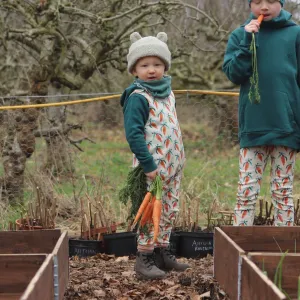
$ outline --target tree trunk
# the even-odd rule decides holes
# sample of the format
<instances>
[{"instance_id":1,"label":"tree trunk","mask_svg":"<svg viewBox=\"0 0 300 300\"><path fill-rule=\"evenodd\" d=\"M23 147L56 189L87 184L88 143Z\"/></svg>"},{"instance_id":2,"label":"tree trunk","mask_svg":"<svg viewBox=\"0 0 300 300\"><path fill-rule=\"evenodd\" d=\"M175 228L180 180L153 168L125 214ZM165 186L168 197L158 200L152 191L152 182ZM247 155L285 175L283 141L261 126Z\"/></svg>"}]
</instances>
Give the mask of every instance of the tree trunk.
<instances>
[{"instance_id":1,"label":"tree trunk","mask_svg":"<svg viewBox=\"0 0 300 300\"><path fill-rule=\"evenodd\" d=\"M23 112L22 110L8 111L1 113L0 123L1 131L1 139L3 142L1 143L3 162L3 166L4 172L2 180L2 191L1 195L3 200L13 205L23 202L24 178L24 173L27 159L31 156L35 148L35 138L33 133L37 126L38 111L35 109L28 109Z\"/></svg>"},{"instance_id":2,"label":"tree trunk","mask_svg":"<svg viewBox=\"0 0 300 300\"><path fill-rule=\"evenodd\" d=\"M23 203L24 177L24 173L26 160L26 156L20 147L16 134L13 129L14 128L9 128L8 135L3 148L3 161L4 175L2 179L2 200L6 203L13 205Z\"/></svg>"},{"instance_id":3,"label":"tree trunk","mask_svg":"<svg viewBox=\"0 0 300 300\"><path fill-rule=\"evenodd\" d=\"M51 175L58 176L66 176L73 172L74 170L72 162L71 154L69 148L68 141L65 141L63 136L57 136L46 138L47 152L47 160L45 168Z\"/></svg>"},{"instance_id":4,"label":"tree trunk","mask_svg":"<svg viewBox=\"0 0 300 300\"><path fill-rule=\"evenodd\" d=\"M45 139L47 147L47 160L45 168L51 174L55 176L65 176L69 174L74 171L71 154L70 147L70 143L68 137L68 130L66 130L66 107L51 107L47 109L47 121L46 119L48 129L45 131L49 130L49 134L45 135ZM61 94L61 86L57 83L52 83L48 88L48 102L58 102L60 101L59 97L54 97ZM60 128L57 130L53 130L53 128Z\"/></svg>"}]
</instances>

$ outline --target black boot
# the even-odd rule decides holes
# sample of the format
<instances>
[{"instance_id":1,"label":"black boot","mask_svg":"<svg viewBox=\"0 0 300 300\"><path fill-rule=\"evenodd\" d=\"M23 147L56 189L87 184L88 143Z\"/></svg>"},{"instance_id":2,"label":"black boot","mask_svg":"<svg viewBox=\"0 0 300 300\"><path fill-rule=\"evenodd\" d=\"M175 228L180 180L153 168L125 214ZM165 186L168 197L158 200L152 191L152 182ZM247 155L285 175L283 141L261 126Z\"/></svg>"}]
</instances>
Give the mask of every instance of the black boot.
<instances>
[{"instance_id":1,"label":"black boot","mask_svg":"<svg viewBox=\"0 0 300 300\"><path fill-rule=\"evenodd\" d=\"M172 253L169 248L157 248L154 250L155 258L155 263L160 269L168 271L171 270L179 271L183 271L191 267L187 264L178 262L175 257Z\"/></svg>"},{"instance_id":2,"label":"black boot","mask_svg":"<svg viewBox=\"0 0 300 300\"><path fill-rule=\"evenodd\" d=\"M156 265L154 261L154 257L153 252L148 253L146 252L137 252L135 267L136 274L138 279L146 279L144 280L159 279L166 277L166 273L158 268Z\"/></svg>"}]
</instances>

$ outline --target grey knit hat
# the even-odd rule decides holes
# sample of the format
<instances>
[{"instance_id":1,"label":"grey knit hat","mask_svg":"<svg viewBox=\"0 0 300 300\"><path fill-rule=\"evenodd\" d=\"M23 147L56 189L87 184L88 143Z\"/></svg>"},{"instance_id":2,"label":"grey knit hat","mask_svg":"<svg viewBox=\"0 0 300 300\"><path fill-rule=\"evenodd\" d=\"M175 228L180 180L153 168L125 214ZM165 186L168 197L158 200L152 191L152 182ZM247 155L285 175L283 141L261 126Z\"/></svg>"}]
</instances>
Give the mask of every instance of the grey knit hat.
<instances>
[{"instance_id":1,"label":"grey knit hat","mask_svg":"<svg viewBox=\"0 0 300 300\"><path fill-rule=\"evenodd\" d=\"M129 49L129 52L127 56L128 66L128 71L131 73L134 66L139 59L144 57L151 56L156 56L163 60L164 64L165 62L166 72L170 68L171 62L171 54L166 43L168 38L166 33L162 32L158 33L156 37L152 36L143 37L137 32L133 32L130 36L131 45Z\"/></svg>"}]
</instances>

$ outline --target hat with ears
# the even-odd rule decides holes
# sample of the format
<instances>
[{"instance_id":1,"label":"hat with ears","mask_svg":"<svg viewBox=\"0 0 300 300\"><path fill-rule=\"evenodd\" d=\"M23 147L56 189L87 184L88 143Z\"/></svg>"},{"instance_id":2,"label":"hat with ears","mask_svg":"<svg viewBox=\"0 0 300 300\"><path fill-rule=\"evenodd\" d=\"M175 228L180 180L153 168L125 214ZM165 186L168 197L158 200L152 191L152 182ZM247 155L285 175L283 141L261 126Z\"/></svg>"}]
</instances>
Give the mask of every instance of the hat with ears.
<instances>
[{"instance_id":1,"label":"hat with ears","mask_svg":"<svg viewBox=\"0 0 300 300\"><path fill-rule=\"evenodd\" d=\"M285 2L285 0L280 0L278 1L282 4L280 5L283 6ZM248 0L249 4L250 4L252 0Z\"/></svg>"},{"instance_id":2,"label":"hat with ears","mask_svg":"<svg viewBox=\"0 0 300 300\"><path fill-rule=\"evenodd\" d=\"M149 56L155 56L160 58L164 62L166 72L170 68L171 62L171 54L168 47L166 43L168 39L167 34L163 32L158 33L156 37L152 36L143 37L137 32L133 32L130 36L131 45L129 49L129 52L127 56L128 70L131 74L133 68L138 60L141 58Z\"/></svg>"}]
</instances>

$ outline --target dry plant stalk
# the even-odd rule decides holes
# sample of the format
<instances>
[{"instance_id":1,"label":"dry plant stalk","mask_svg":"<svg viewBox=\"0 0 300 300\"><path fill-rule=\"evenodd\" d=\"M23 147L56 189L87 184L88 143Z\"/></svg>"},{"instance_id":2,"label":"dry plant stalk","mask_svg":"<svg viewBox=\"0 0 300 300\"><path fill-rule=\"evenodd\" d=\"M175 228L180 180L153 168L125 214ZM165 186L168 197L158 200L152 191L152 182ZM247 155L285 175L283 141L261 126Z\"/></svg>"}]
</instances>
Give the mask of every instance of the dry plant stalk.
<instances>
[{"instance_id":1,"label":"dry plant stalk","mask_svg":"<svg viewBox=\"0 0 300 300\"><path fill-rule=\"evenodd\" d=\"M25 212L25 218L23 218L23 213L21 216L21 224L24 228L28 226L29 230L33 230L33 226L40 226L44 229L51 229L55 228L56 209L57 201L55 196L52 182L49 177L42 173L35 174L33 175L29 173L28 177L31 184L36 193L35 201L29 202L27 208Z\"/></svg>"},{"instance_id":2,"label":"dry plant stalk","mask_svg":"<svg viewBox=\"0 0 300 300\"><path fill-rule=\"evenodd\" d=\"M85 198L80 198L81 208L81 238L87 239L102 240L102 233L112 233L116 231L113 227L120 225L113 222L114 216L112 209L107 200L105 203L102 198L98 193L95 196L91 197L91 191L85 193Z\"/></svg>"}]
</instances>

